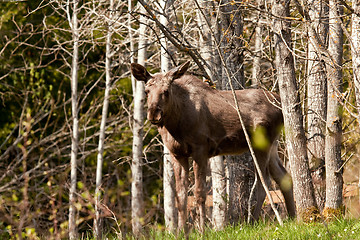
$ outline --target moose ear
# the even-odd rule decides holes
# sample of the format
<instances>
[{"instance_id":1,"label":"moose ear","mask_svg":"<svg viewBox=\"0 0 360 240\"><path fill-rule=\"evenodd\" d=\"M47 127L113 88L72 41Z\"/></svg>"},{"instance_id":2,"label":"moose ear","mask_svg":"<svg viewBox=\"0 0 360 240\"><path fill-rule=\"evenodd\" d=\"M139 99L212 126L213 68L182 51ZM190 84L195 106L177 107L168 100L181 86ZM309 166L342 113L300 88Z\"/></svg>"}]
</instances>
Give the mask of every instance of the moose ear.
<instances>
[{"instance_id":1,"label":"moose ear","mask_svg":"<svg viewBox=\"0 0 360 240\"><path fill-rule=\"evenodd\" d=\"M146 83L151 77L150 73L146 70L146 68L139 64L135 63L131 63L131 72L134 77L139 81L144 81Z\"/></svg>"},{"instance_id":2,"label":"moose ear","mask_svg":"<svg viewBox=\"0 0 360 240\"><path fill-rule=\"evenodd\" d=\"M188 69L190 65L190 61L188 61L179 66L171 70L172 74L172 80L174 80L178 78L179 78L185 74Z\"/></svg>"}]
</instances>

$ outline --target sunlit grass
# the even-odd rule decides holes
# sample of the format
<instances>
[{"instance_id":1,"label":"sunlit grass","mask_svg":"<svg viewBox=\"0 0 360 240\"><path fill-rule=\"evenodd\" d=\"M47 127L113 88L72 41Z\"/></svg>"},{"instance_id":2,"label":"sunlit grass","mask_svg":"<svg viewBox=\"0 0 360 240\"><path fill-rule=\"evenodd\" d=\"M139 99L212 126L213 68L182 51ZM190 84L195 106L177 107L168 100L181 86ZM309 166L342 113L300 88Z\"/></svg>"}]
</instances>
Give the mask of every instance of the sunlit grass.
<instances>
[{"instance_id":1,"label":"sunlit grass","mask_svg":"<svg viewBox=\"0 0 360 240\"><path fill-rule=\"evenodd\" d=\"M204 234L202 234L196 231L192 231L188 239L214 239L218 240L237 239L287 239L297 239L301 240L308 239L354 239L352 240L360 239L360 220L346 220L342 219L327 224L319 222L307 224L294 221L286 221L283 226L273 223L263 223L263 222L252 225L243 224L235 226L229 226L221 231L215 231L211 229L207 229ZM184 235L180 234L179 236L162 231L152 231L145 239L162 239L170 240L185 239Z\"/></svg>"},{"instance_id":2,"label":"sunlit grass","mask_svg":"<svg viewBox=\"0 0 360 240\"><path fill-rule=\"evenodd\" d=\"M260 222L252 225L246 224L241 224L234 226L229 226L219 232L209 228L202 234L197 231L192 230L189 236L189 240L207 239L222 240L273 240L314 240L312 239L327 240L331 239L334 240L338 239L355 240L360 240L360 219L341 219L328 223L317 222L315 223L300 223L296 221L285 221L283 226L273 222ZM110 234L103 237L103 239L116 240L120 239L133 240L137 239L146 240L150 239L155 240L177 240L186 239L185 235L181 233L177 235L170 233L166 231L153 228L146 234L139 238L135 238L130 234L123 238L119 238L119 235L115 234ZM92 240L97 238L91 237L91 233L83 237L80 239Z\"/></svg>"}]
</instances>

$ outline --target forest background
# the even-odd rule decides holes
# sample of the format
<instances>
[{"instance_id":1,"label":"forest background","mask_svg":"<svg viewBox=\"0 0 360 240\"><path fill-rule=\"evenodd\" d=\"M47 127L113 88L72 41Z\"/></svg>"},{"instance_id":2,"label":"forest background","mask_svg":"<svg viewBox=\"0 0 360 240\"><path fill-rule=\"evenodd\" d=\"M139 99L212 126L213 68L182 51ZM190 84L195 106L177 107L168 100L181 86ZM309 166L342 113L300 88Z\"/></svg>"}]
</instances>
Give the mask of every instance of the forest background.
<instances>
[{"instance_id":1,"label":"forest background","mask_svg":"<svg viewBox=\"0 0 360 240\"><path fill-rule=\"evenodd\" d=\"M151 1L147 3L143 1L53 1L0 1L0 198L0 236L16 238L47 236L56 239L68 236L72 238L101 227L101 232L114 232L126 234L138 228L155 227L162 229L169 226L165 220L163 178L165 154L157 130L145 120L141 137L143 145L137 153L139 158L136 178L141 184L140 189L130 188L135 178L133 137L136 127L135 104L139 89L130 75L130 63L136 61L143 64L153 73L164 70L162 56L167 55L168 66L174 66L192 59L190 72L221 89L229 88L227 78L234 82L235 87L258 87L281 93L283 105L287 96L297 96L292 103L298 120L295 139L304 137L302 154L289 154L287 141L281 144L282 158L293 174L295 191L308 193L308 203L322 210L330 201L325 198L332 195L335 208L343 209L343 183L357 186L359 181L358 153L360 106L359 5L358 1L260 1ZM254 176L250 156L245 156L240 163L228 156L225 161L228 181L238 181L238 189L227 193L244 197L233 201L248 201L246 192L252 187L252 181L243 181ZM327 167L332 167L341 186L340 197L327 192L325 181L329 180ZM134 192L140 192L141 204L138 225L134 224ZM296 173L300 170L307 173L305 183L309 183L310 190L297 186ZM244 218L245 212L240 205L236 212L227 214L231 223ZM337 146L326 150L326 138L339 131ZM357 201L345 210L349 216L357 218L360 214ZM279 61L279 41L285 44L282 51L287 51L285 61ZM338 31L342 32L334 42L336 47L331 49L333 34ZM326 154L334 156L335 165L328 164ZM286 71L284 64L293 62L292 70ZM286 93L283 87L291 84L295 87ZM301 170L290 161L304 163Z\"/></svg>"}]
</instances>

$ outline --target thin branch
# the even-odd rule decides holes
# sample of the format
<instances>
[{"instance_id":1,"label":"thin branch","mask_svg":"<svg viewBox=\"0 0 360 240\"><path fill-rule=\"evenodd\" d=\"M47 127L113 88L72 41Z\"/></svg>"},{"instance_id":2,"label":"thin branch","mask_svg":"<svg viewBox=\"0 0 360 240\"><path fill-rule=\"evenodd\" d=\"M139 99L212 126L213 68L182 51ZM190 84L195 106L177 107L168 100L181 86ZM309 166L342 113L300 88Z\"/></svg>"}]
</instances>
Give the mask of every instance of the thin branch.
<instances>
[{"instance_id":1,"label":"thin branch","mask_svg":"<svg viewBox=\"0 0 360 240\"><path fill-rule=\"evenodd\" d=\"M200 69L203 73L206 78L210 80L210 78L207 73L204 67L206 64L205 60L201 57L199 53L191 46L189 45L185 45L178 40L163 24L161 24L157 17L152 11L147 3L143 0L139 0L140 3L144 8L150 16L150 17L156 24L163 33L165 36L177 49L190 55Z\"/></svg>"}]
</instances>

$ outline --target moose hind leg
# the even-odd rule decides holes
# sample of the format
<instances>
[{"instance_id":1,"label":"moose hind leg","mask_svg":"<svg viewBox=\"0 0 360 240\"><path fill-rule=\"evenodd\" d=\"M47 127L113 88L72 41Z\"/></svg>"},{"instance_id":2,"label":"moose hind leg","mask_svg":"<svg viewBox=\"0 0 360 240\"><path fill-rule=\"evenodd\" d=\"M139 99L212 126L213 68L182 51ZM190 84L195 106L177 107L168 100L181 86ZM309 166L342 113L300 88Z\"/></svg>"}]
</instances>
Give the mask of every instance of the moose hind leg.
<instances>
[{"instance_id":1,"label":"moose hind leg","mask_svg":"<svg viewBox=\"0 0 360 240\"><path fill-rule=\"evenodd\" d=\"M255 206L252 212L252 217L251 221L257 221L259 218L261 211L266 195L265 189L264 188L259 177L260 176L257 176L258 180L257 181L255 191L257 192L255 193L256 201ZM270 178L269 173L267 169L262 168L261 170L262 172L263 177L267 185L268 187L270 183Z\"/></svg>"},{"instance_id":2,"label":"moose hind leg","mask_svg":"<svg viewBox=\"0 0 360 240\"><path fill-rule=\"evenodd\" d=\"M202 233L204 230L206 215L205 209L206 191L206 179L207 163L207 159L203 159L200 161L196 161L196 159L193 163L195 179L195 191L194 191L196 203L198 211L199 219L199 229Z\"/></svg>"},{"instance_id":3,"label":"moose hind leg","mask_svg":"<svg viewBox=\"0 0 360 240\"><path fill-rule=\"evenodd\" d=\"M173 165L176 184L176 201L178 209L178 229L181 230L183 229L186 235L188 233L187 224L186 226L187 216L187 197L189 182L189 168L188 159L186 158L175 158L172 154L172 161Z\"/></svg>"},{"instance_id":4,"label":"moose hind leg","mask_svg":"<svg viewBox=\"0 0 360 240\"><path fill-rule=\"evenodd\" d=\"M288 213L289 216L293 218L296 214L294 198L293 193L293 188L292 179L290 175L283 166L276 152L276 153L270 161L269 166L270 174L272 178L273 178L280 188L281 191L284 197L286 206Z\"/></svg>"}]
</instances>

